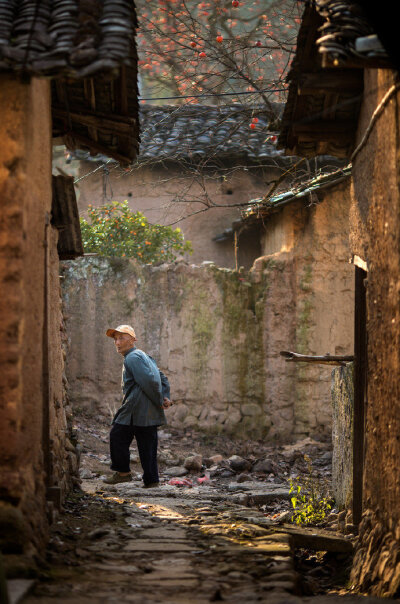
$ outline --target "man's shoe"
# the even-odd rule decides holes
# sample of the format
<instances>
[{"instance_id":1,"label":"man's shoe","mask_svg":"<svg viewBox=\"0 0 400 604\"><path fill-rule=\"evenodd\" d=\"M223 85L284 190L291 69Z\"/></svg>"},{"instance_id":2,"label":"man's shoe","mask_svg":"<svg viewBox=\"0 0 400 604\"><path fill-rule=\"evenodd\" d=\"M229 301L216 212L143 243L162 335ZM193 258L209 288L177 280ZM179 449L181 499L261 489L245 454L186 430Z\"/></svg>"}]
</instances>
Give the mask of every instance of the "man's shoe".
<instances>
[{"instance_id":1,"label":"man's shoe","mask_svg":"<svg viewBox=\"0 0 400 604\"><path fill-rule=\"evenodd\" d=\"M160 486L160 483L158 482L152 482L154 483L149 483L144 485L144 488L152 488Z\"/></svg>"},{"instance_id":2,"label":"man's shoe","mask_svg":"<svg viewBox=\"0 0 400 604\"><path fill-rule=\"evenodd\" d=\"M117 472L115 472L112 476L108 478L103 480L104 483L109 484L115 484L132 481L132 476L131 474L127 475L122 475Z\"/></svg>"}]
</instances>

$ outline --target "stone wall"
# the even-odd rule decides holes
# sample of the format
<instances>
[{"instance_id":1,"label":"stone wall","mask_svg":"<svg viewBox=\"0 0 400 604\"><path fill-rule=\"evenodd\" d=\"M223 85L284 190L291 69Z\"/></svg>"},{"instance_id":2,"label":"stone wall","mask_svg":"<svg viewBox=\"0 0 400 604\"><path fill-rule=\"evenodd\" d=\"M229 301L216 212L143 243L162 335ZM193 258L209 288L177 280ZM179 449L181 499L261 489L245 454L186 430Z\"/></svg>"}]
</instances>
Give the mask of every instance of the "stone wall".
<instances>
[{"instance_id":1,"label":"stone wall","mask_svg":"<svg viewBox=\"0 0 400 604\"><path fill-rule=\"evenodd\" d=\"M331 353L350 354L353 348L353 269L348 263L346 216L349 198L347 189L342 187L336 196L332 193L323 203L309 208L298 202L280 214L280 219L288 223L286 230L292 234L290 246L257 259L250 272L237 272L211 264L189 265L183 262L155 267L141 267L127 260L94 258L65 263L63 289L71 348L67 367L71 398L78 409L110 417L119 402L121 360L114 351L113 342L104 336L107 327L131 322L139 334L138 346L154 356L171 381L173 398L178 403L167 413L171 423L251 437L287 441L308 436L330 438L331 422L330 367L285 363L279 352L286 349L318 354ZM325 238L315 233L318 225L325 226Z\"/></svg>"},{"instance_id":2,"label":"stone wall","mask_svg":"<svg viewBox=\"0 0 400 604\"><path fill-rule=\"evenodd\" d=\"M347 366L335 368L332 372L332 442L333 446L332 469L332 490L336 505L340 509L350 509L352 502L353 474L353 423L354 401L353 363L349 363Z\"/></svg>"},{"instance_id":3,"label":"stone wall","mask_svg":"<svg viewBox=\"0 0 400 604\"><path fill-rule=\"evenodd\" d=\"M0 365L0 548L7 556L6 562L9 575L14 553L32 559L43 549L48 528L46 487L54 485L52 474L48 473L48 467L54 468L54 480L59 480L65 465L64 445L66 437L66 424L62 406L62 383L63 361L60 343L60 305L59 266L56 248L58 234L49 223L52 200L51 175L51 126L49 82L36 80L25 82L3 73L0 77L0 103L2 119L0 125L0 193L1 205L0 238ZM53 451L53 464L48 463ZM49 330L46 337L46 318Z\"/></svg>"},{"instance_id":4,"label":"stone wall","mask_svg":"<svg viewBox=\"0 0 400 604\"><path fill-rule=\"evenodd\" d=\"M368 373L368 400L366 421L363 505L366 511L360 529L360 539L352 576L354 584L362 590L381 595L399 595L400 581L400 463L400 264L400 193L399 189L400 113L400 96L398 91L382 111L363 147L353 162L353 199L351 215L351 237L352 251L368 262L367 293ZM361 140L370 123L372 114L396 79L395 73L389 70L370 70L365 73L365 90L357 140Z\"/></svg>"}]
</instances>

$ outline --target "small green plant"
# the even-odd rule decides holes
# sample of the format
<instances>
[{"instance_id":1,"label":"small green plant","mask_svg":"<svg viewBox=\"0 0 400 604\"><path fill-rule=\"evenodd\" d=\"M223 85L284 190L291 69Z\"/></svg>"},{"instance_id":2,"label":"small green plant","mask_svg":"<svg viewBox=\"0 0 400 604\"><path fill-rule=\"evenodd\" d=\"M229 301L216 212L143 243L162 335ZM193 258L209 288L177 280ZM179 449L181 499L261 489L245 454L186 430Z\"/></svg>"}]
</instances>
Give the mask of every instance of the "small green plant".
<instances>
[{"instance_id":1,"label":"small green plant","mask_svg":"<svg viewBox=\"0 0 400 604\"><path fill-rule=\"evenodd\" d=\"M104 256L135 258L140 262L154 264L173 260L177 254L181 254L187 252L192 253L191 242L185 241L181 229L157 224L150 224L145 216L139 211L135 212L130 209L127 201L108 203L99 207L88 206L88 213L89 223L83 216L80 220L84 251L88 253L97 253Z\"/></svg>"},{"instance_id":2,"label":"small green plant","mask_svg":"<svg viewBox=\"0 0 400 604\"><path fill-rule=\"evenodd\" d=\"M307 463L307 475L301 479L298 477L289 479L290 490L293 513L291 521L298 525L315 525L321 523L329 513L332 508L332 500L328 492L328 488L326 483L316 478L313 472L311 459L305 454L304 458Z\"/></svg>"}]
</instances>

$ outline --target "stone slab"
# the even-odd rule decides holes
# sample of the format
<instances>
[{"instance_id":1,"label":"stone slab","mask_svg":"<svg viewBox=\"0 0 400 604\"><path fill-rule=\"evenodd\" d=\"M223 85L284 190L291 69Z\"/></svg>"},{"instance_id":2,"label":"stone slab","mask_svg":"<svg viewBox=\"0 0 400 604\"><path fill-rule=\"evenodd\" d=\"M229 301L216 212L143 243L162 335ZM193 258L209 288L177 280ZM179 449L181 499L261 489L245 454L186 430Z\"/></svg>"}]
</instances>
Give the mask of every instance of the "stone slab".
<instances>
[{"instance_id":1,"label":"stone slab","mask_svg":"<svg viewBox=\"0 0 400 604\"><path fill-rule=\"evenodd\" d=\"M122 550L132 552L136 551L161 553L166 552L184 552L197 550L194 544L178 542L180 543L163 542L154 542L147 540L141 540L137 539L126 545Z\"/></svg>"},{"instance_id":2,"label":"stone slab","mask_svg":"<svg viewBox=\"0 0 400 604\"><path fill-rule=\"evenodd\" d=\"M31 590L35 584L35 580L21 579L13 579L7 581L8 596L9 600L9 604L18 604Z\"/></svg>"},{"instance_id":3,"label":"stone slab","mask_svg":"<svg viewBox=\"0 0 400 604\"><path fill-rule=\"evenodd\" d=\"M142 538L157 539L163 539L178 540L187 539L187 531L183 529L171 527L171 528L162 526L164 527L159 527L149 528L145 529L140 532Z\"/></svg>"},{"instance_id":4,"label":"stone slab","mask_svg":"<svg viewBox=\"0 0 400 604\"><path fill-rule=\"evenodd\" d=\"M340 553L351 553L353 550L353 543L349 540L337 535L333 535L327 531L315 528L299 528L284 524L282 528L276 527L275 531L284 532L292 537L294 547L310 549L317 551L326 551Z\"/></svg>"}]
</instances>

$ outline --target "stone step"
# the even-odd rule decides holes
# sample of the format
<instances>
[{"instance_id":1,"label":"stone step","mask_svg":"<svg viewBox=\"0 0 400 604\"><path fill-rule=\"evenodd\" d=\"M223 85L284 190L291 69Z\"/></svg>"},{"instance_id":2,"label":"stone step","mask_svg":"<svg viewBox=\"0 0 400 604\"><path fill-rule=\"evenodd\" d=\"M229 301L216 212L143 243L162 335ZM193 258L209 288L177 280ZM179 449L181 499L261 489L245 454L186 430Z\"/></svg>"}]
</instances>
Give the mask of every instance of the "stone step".
<instances>
[{"instance_id":1,"label":"stone step","mask_svg":"<svg viewBox=\"0 0 400 604\"><path fill-rule=\"evenodd\" d=\"M353 544L351 540L339 535L332 535L332 533L324 530L324 529L301 527L294 527L291 525L282 525L282 527L276 527L274 530L278 532L286 533L292 537L292 543L294 548L300 548L311 549L317 551L323 551L341 553L351 553L353 550Z\"/></svg>"}]
</instances>

